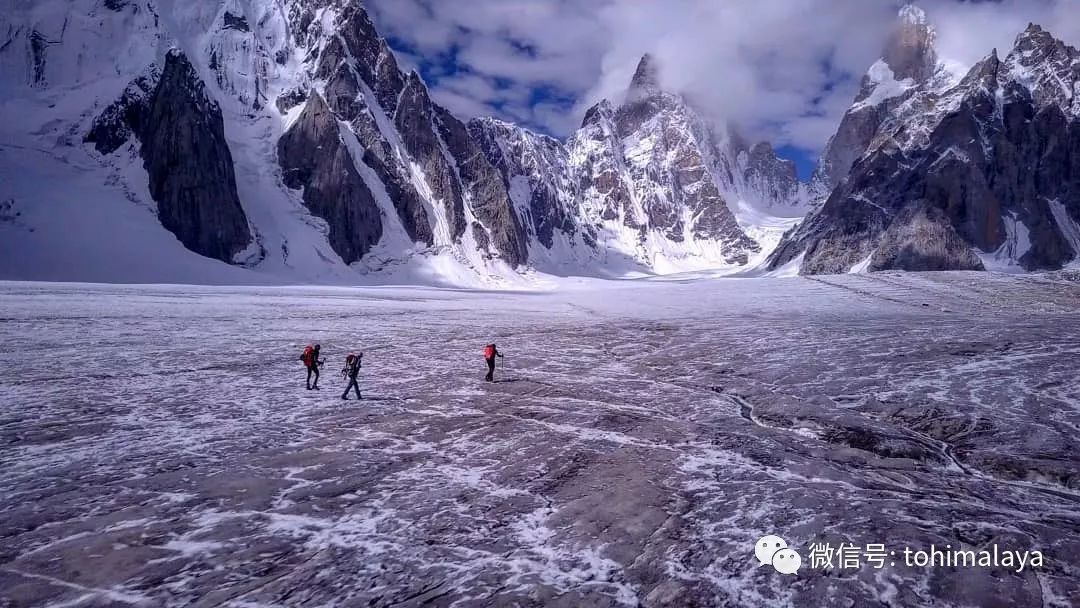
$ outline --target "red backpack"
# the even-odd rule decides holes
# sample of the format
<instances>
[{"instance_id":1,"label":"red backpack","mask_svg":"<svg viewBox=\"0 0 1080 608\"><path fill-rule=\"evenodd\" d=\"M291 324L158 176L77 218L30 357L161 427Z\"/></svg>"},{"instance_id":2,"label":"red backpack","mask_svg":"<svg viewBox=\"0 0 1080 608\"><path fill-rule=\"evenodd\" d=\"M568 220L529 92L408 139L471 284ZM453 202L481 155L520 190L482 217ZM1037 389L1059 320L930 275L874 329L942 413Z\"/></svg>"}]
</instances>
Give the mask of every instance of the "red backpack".
<instances>
[{"instance_id":1,"label":"red backpack","mask_svg":"<svg viewBox=\"0 0 1080 608\"><path fill-rule=\"evenodd\" d=\"M484 353L484 358L489 359L494 358L496 353L496 348L494 344L490 344L485 346Z\"/></svg>"},{"instance_id":2,"label":"red backpack","mask_svg":"<svg viewBox=\"0 0 1080 608\"><path fill-rule=\"evenodd\" d=\"M314 356L314 352L312 346L308 344L305 348L301 357L301 361L308 367L311 367Z\"/></svg>"}]
</instances>

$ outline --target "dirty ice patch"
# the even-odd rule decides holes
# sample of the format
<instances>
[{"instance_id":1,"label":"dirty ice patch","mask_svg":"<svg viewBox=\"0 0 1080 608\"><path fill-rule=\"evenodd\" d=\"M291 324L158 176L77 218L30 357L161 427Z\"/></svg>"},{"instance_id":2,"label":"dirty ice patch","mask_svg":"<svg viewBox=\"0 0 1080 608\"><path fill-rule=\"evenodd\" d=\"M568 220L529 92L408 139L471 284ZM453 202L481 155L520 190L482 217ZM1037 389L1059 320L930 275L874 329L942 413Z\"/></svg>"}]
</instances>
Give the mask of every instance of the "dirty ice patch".
<instances>
[{"instance_id":1,"label":"dirty ice patch","mask_svg":"<svg viewBox=\"0 0 1080 608\"><path fill-rule=\"evenodd\" d=\"M556 540L557 532L546 525L553 512L550 508L540 508L526 515L512 525L515 538L523 547L507 557L506 564L514 573L509 579L507 585L525 591L530 590L538 582L545 584L565 592L586 587L599 587L601 592L610 595L619 604L629 606L639 606L638 595L635 589L623 580L622 567L614 561L602 556L596 547L572 548L559 546Z\"/></svg>"},{"instance_id":2,"label":"dirty ice patch","mask_svg":"<svg viewBox=\"0 0 1080 608\"><path fill-rule=\"evenodd\" d=\"M1061 233L1072 250L1074 255L1069 265L1074 266L1080 265L1080 227L1069 214L1067 208L1057 199L1048 201L1048 203L1054 219L1058 226Z\"/></svg>"},{"instance_id":3,"label":"dirty ice patch","mask_svg":"<svg viewBox=\"0 0 1080 608\"><path fill-rule=\"evenodd\" d=\"M984 252L976 248L975 252L982 262L986 270L1010 273L1017 273L1025 271L1018 261L1031 249L1030 232L1027 226L1013 213L1002 217L1006 232L1006 238L1004 243L995 251L991 253Z\"/></svg>"}]
</instances>

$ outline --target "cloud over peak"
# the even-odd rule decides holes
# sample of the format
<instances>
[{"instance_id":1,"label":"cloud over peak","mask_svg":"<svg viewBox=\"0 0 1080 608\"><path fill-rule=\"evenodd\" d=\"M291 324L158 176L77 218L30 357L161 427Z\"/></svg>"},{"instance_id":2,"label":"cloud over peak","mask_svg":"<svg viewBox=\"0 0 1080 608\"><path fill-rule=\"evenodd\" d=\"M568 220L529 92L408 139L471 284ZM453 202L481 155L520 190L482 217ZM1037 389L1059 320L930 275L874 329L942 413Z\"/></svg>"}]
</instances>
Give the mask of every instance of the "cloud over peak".
<instances>
[{"instance_id":1,"label":"cloud over peak","mask_svg":"<svg viewBox=\"0 0 1080 608\"><path fill-rule=\"evenodd\" d=\"M938 56L954 66L971 66L995 48L1005 51L1029 22L1040 23L1068 43L1080 42L1080 0L1005 0L985 2L926 0L913 9L893 0L838 2L831 0L670 0L666 2L545 0L371 0L372 15L393 46L422 71L438 101L463 117L492 115L561 137L577 128L587 108L603 98L621 102L645 54L654 60L645 64L666 89L684 93L715 117L735 123L750 137L815 152L822 147L853 100L864 72L881 56L899 18L916 25L928 20L936 28Z\"/></svg>"}]
</instances>

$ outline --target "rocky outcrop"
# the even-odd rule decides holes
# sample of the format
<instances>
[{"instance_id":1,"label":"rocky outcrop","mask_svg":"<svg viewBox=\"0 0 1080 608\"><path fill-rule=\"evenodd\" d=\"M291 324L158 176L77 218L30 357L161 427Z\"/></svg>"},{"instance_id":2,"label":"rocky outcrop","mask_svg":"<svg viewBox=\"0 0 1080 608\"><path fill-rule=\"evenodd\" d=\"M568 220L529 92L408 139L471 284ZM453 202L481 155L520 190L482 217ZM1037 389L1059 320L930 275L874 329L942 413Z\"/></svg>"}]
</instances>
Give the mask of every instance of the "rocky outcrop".
<instances>
[{"instance_id":1,"label":"rocky outcrop","mask_svg":"<svg viewBox=\"0 0 1080 608\"><path fill-rule=\"evenodd\" d=\"M1080 84L1080 52L1062 43L1037 26L1032 26L1018 38L1015 47L1003 62L994 53L974 67L959 85L940 95L938 104L903 122L892 141L875 148L855 164L846 180L832 194L822 208L781 245L770 264L775 268L805 253L801 271L806 274L844 272L871 254L870 269L964 269L1016 265L1028 270L1056 269L1079 256L1074 236L1080 215L1080 118L1074 95ZM899 129L927 131L926 137L905 138Z\"/></svg>"},{"instance_id":2,"label":"rocky outcrop","mask_svg":"<svg viewBox=\"0 0 1080 608\"><path fill-rule=\"evenodd\" d=\"M383 229L379 208L371 192L360 176L344 141L341 126L321 95L314 91L294 125L283 135L278 144L278 159L283 171L283 177L288 188L303 189L303 203L314 215L325 220L329 228L328 238L332 249L348 264L360 260L380 239Z\"/></svg>"},{"instance_id":3,"label":"rocky outcrop","mask_svg":"<svg viewBox=\"0 0 1080 608\"><path fill-rule=\"evenodd\" d=\"M585 114L581 128L567 143L571 166L578 191L580 204L584 213L603 222L619 220L626 226L640 231L644 226L633 209L629 182L626 178L626 162L623 154L622 143L616 132L614 120L614 108L607 100L603 100L589 109Z\"/></svg>"},{"instance_id":4,"label":"rocky outcrop","mask_svg":"<svg viewBox=\"0 0 1080 608\"><path fill-rule=\"evenodd\" d=\"M799 203L801 194L800 190L801 186L795 163L789 160L780 158L769 142L760 142L744 152L745 156L739 154L740 166L742 167L743 177L749 189L762 195L763 200L773 205L792 206Z\"/></svg>"},{"instance_id":5,"label":"rocky outcrop","mask_svg":"<svg viewBox=\"0 0 1080 608\"><path fill-rule=\"evenodd\" d=\"M252 236L237 191L232 157L224 135L222 115L218 105L205 95L203 83L185 56L180 51L170 51L153 96L145 110L132 110L141 143L141 154L149 179L150 194L157 203L159 220L171 232L189 249L205 256L229 262L252 241Z\"/></svg>"},{"instance_id":6,"label":"rocky outcrop","mask_svg":"<svg viewBox=\"0 0 1080 608\"><path fill-rule=\"evenodd\" d=\"M396 133L384 134L379 126L375 113L382 114L382 107L370 105L358 70L354 62L348 61L347 47L331 44L321 57L318 72L330 75L324 91L328 105L339 119L348 123L363 152L358 160L371 169L384 188L406 233L413 242L420 242L430 246L434 243L430 219L422 198L413 183L411 174L401 158L394 150L388 138L396 137Z\"/></svg>"},{"instance_id":7,"label":"rocky outcrop","mask_svg":"<svg viewBox=\"0 0 1080 608\"><path fill-rule=\"evenodd\" d=\"M936 32L930 24L924 11L913 5L906 5L899 11L899 21L893 29L886 44L883 59L892 71L895 79L901 81L908 79L918 82L928 82L934 75L938 68L938 61L935 44L936 40Z\"/></svg>"},{"instance_id":8,"label":"rocky outcrop","mask_svg":"<svg viewBox=\"0 0 1080 608\"><path fill-rule=\"evenodd\" d=\"M941 209L927 205L924 200L907 207L890 225L883 235L870 260L868 271L884 270L927 271L960 270L983 270L984 266L965 240L959 236L949 219Z\"/></svg>"},{"instance_id":9,"label":"rocky outcrop","mask_svg":"<svg viewBox=\"0 0 1080 608\"><path fill-rule=\"evenodd\" d=\"M659 96L663 91L660 80L660 69L657 60L650 54L646 53L640 59L627 91L624 104L628 105L640 101Z\"/></svg>"},{"instance_id":10,"label":"rocky outcrop","mask_svg":"<svg viewBox=\"0 0 1080 608\"><path fill-rule=\"evenodd\" d=\"M464 190L470 201L470 209L490 236L491 243L507 263L515 267L527 262L528 254L525 234L500 174L491 164L469 134L464 124L443 108L436 106L438 133L451 157Z\"/></svg>"},{"instance_id":11,"label":"rocky outcrop","mask_svg":"<svg viewBox=\"0 0 1080 608\"><path fill-rule=\"evenodd\" d=\"M347 151L362 168L361 175L374 190L384 190L402 228L413 241L440 247L462 247L466 235L473 237L484 255L497 254L515 267L528 260L527 240L501 177L469 135L462 123L432 101L426 85L417 73L403 74L385 40L378 35L366 11L357 3L319 2L294 4L290 10L300 28L292 33L297 45L319 55L312 61L314 78L323 83L321 93L331 114L348 128L341 135L357 139ZM280 100L284 108L295 102L296 94ZM468 217L476 217L476 224L470 227ZM330 11L318 17L319 10Z\"/></svg>"},{"instance_id":12,"label":"rocky outcrop","mask_svg":"<svg viewBox=\"0 0 1080 608\"><path fill-rule=\"evenodd\" d=\"M435 106L430 98L426 87L417 73L413 72L408 77L394 115L395 124L406 149L422 171L435 203L443 206L447 219L450 237L455 240L459 239L465 231L466 223L462 187L455 170L444 150L444 145L435 129Z\"/></svg>"},{"instance_id":13,"label":"rocky outcrop","mask_svg":"<svg viewBox=\"0 0 1080 608\"><path fill-rule=\"evenodd\" d=\"M101 154L111 154L137 135L140 138L146 123L153 95L161 76L157 66L151 65L145 73L134 80L127 86L118 99L112 103L100 114L94 120L90 130L84 138L85 142L94 144L96 150Z\"/></svg>"},{"instance_id":14,"label":"rocky outcrop","mask_svg":"<svg viewBox=\"0 0 1080 608\"><path fill-rule=\"evenodd\" d=\"M912 98L918 95L930 95L951 83L950 74L939 64L935 46L936 33L922 10L912 5L907 5L902 9L885 45L882 59L873 65L864 77L853 105L844 115L836 133L825 146L813 179L819 192L829 193L846 177L853 165L870 150L879 134L901 124L908 113L923 111L937 100L912 103Z\"/></svg>"},{"instance_id":15,"label":"rocky outcrop","mask_svg":"<svg viewBox=\"0 0 1080 608\"><path fill-rule=\"evenodd\" d=\"M515 125L490 118L472 119L466 127L488 160L501 174L504 185L516 207L528 236L549 249L553 248L556 232L571 240L581 230L588 237L589 225L579 226L583 222L577 214L577 193L569 167L567 150L558 140L526 130Z\"/></svg>"},{"instance_id":16,"label":"rocky outcrop","mask_svg":"<svg viewBox=\"0 0 1080 608\"><path fill-rule=\"evenodd\" d=\"M679 96L663 92L659 86L658 68L654 59L647 55L641 60L630 88L627 103L617 109L614 115L615 131L625 143L623 155L626 159L630 177L650 228L661 229L669 239L678 243L687 237L723 242L729 251L725 258L729 263L746 264L749 254L760 250L758 245L742 232L718 187L714 172L720 167L710 166L709 158L720 158L712 128Z\"/></svg>"}]
</instances>

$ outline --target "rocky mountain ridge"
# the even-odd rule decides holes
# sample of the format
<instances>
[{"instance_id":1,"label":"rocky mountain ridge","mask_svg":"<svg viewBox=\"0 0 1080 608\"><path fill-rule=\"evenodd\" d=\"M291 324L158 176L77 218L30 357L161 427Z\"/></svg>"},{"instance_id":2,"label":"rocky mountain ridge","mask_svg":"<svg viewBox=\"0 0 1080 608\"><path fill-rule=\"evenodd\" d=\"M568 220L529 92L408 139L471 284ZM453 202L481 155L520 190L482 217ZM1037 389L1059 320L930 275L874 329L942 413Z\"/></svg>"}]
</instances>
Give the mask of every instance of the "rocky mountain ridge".
<instances>
[{"instance_id":1,"label":"rocky mountain ridge","mask_svg":"<svg viewBox=\"0 0 1080 608\"><path fill-rule=\"evenodd\" d=\"M643 55L622 99L602 100L586 112L580 128L563 142L496 119L461 120L435 102L421 76L403 69L359 0L229 0L193 5L154 0L44 0L8 15L7 41L0 49L0 72L8 89L21 93L0 102L28 116L33 125L9 124L4 132L26 149L40 150L49 172L64 172L75 157L100 208L69 207L62 191L52 197L65 213L11 198L42 231L19 231L12 242L21 250L47 252L72 232L52 219L93 212L110 227L99 257L130 256L170 238L201 256L277 276L348 282L402 272L432 279L478 277L481 283L512 283L532 270L563 275L623 276L629 273L796 268L805 273L889 269L1057 268L1076 259L1080 246L1075 179L1076 52L1033 25L1003 62L992 56L963 77L937 58L934 29L920 10L905 6L880 60L872 66L808 185L768 142L748 142L734 126L710 122L688 99L663 87L663 67L652 55ZM139 209L150 209L169 237L154 237ZM48 276L80 276L60 264ZM88 232L79 242L99 242Z\"/></svg>"},{"instance_id":2,"label":"rocky mountain ridge","mask_svg":"<svg viewBox=\"0 0 1080 608\"><path fill-rule=\"evenodd\" d=\"M50 128L81 136L108 174L104 185L121 185L126 198L153 209L160 223L191 251L225 262L258 268L307 266L350 266L366 274L439 258L467 273L504 277L529 268L561 274L612 274L745 265L771 247L749 236L735 215L739 206L798 207L799 186L793 169L765 144L751 146L708 124L681 96L665 91L660 85L660 67L645 55L624 100L590 109L580 131L563 143L489 118L464 123L436 103L420 75L403 70L359 0L228 0L191 6L153 0L110 2L49 0L10 18L9 42L0 56L11 78L43 98L76 91L96 91L69 114L51 117ZM162 92L182 62L184 85L169 112ZM194 139L179 146L159 146L163 134ZM107 41L88 34L95 26L115 33ZM199 125L192 108L206 106L207 122ZM18 53L25 52L30 68L20 73ZM142 156L145 178L129 161ZM183 90L199 96L183 107Z\"/></svg>"},{"instance_id":3,"label":"rocky mountain ridge","mask_svg":"<svg viewBox=\"0 0 1080 608\"><path fill-rule=\"evenodd\" d=\"M772 270L793 263L803 274L838 273L860 270L1055 270L1080 258L1080 101L1080 53L1033 23L1021 34L1004 61L994 51L954 84L938 70L931 78L917 82L911 77L902 92L871 107L864 102L876 92L865 88L830 147L847 149L822 158L826 173L843 167L829 162L844 155L857 158L820 209L809 216L798 229L789 234L770 259ZM903 55L921 65L933 55L925 36L912 44L923 56ZM874 126L858 118L867 114L885 117ZM865 146L861 154L851 152Z\"/></svg>"}]
</instances>

